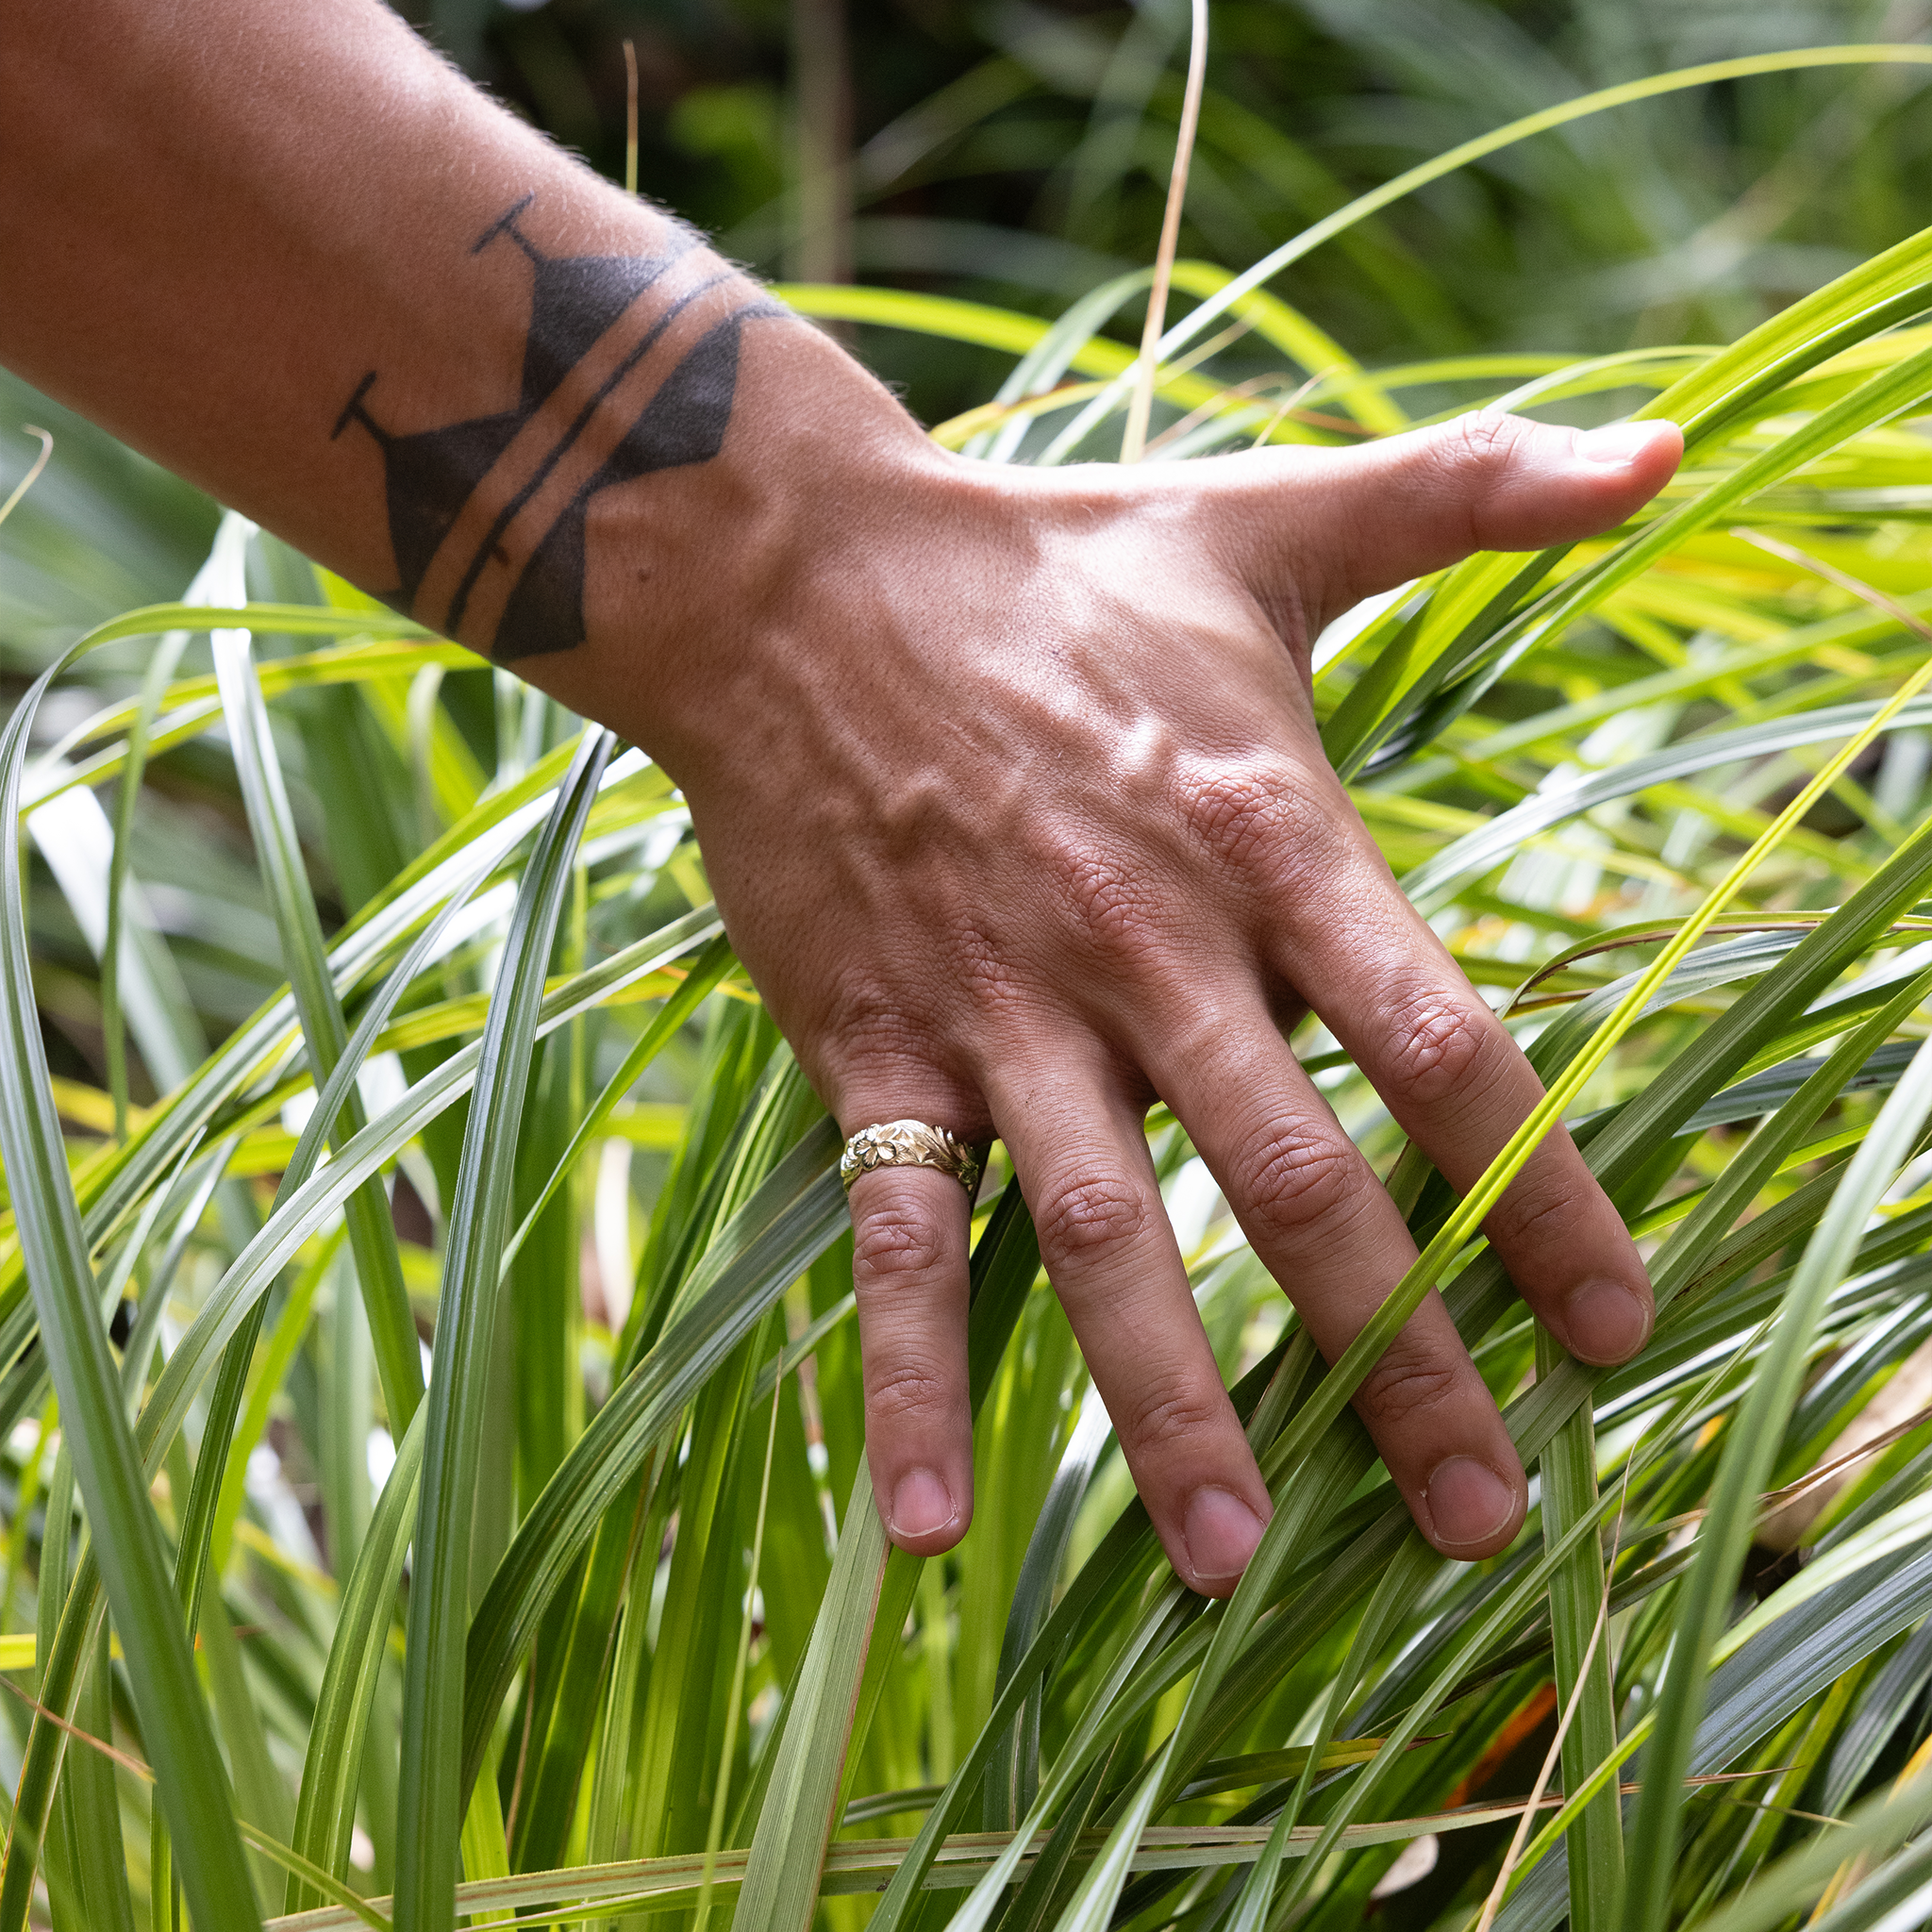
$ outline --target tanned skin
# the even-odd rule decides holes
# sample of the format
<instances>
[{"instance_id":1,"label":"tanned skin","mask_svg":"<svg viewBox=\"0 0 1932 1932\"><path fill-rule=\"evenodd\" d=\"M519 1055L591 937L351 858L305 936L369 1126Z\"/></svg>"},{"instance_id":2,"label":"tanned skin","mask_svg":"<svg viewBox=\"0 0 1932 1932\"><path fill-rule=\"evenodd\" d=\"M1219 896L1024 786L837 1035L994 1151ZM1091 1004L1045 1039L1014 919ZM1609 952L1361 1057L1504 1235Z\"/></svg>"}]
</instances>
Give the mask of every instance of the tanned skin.
<instances>
[{"instance_id":1,"label":"tanned skin","mask_svg":"<svg viewBox=\"0 0 1932 1932\"><path fill-rule=\"evenodd\" d=\"M1668 424L1581 436L1491 415L1347 451L1279 449L1136 470L984 467L936 449L878 382L663 212L626 198L483 98L374 0L12 0L0 29L0 360L314 557L641 745L686 791L730 939L842 1130L909 1116L1008 1146L1047 1264L1174 1570L1197 1591L1230 1592L1272 1508L1197 1319L1140 1127L1150 1102L1170 1104L1324 1354L1337 1356L1414 1258L1403 1220L1289 1050L1283 1029L1312 1008L1454 1186L1468 1188L1541 1096L1528 1064L1397 888L1322 754L1309 707L1309 640L1355 601L1483 548L1529 549L1613 526L1662 487L1682 451ZM972 1514L963 1191L938 1172L896 1168L861 1176L852 1192L871 1473L893 1541L926 1555L955 1544ZM1521 1525L1525 1480L1510 1441L1440 1300L1429 1298L1361 1388L1356 1406L1424 1535L1451 1557L1492 1555ZM1624 1227L1559 1129L1484 1224L1519 1291L1563 1343L1591 1363L1627 1358L1650 1333L1650 1289Z\"/></svg>"}]
</instances>

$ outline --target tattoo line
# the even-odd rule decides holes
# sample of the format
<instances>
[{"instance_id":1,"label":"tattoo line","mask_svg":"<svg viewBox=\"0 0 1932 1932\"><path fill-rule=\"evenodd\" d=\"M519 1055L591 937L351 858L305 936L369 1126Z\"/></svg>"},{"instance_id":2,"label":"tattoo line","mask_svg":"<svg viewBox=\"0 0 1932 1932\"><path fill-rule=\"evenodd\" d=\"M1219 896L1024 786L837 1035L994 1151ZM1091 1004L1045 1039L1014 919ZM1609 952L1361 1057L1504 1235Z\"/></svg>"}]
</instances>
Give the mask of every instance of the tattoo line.
<instances>
[{"instance_id":1,"label":"tattoo line","mask_svg":"<svg viewBox=\"0 0 1932 1932\"><path fill-rule=\"evenodd\" d=\"M667 252L656 257L547 256L517 225L536 196L527 193L487 228L470 250L474 256L507 236L532 264L532 305L517 407L410 435L394 432L376 421L365 404L378 372L364 375L333 426L337 438L354 422L370 433L384 459L388 521L400 585L386 600L450 635L471 612L480 580L493 569L490 653L497 662L573 648L584 639L585 528L590 499L596 491L657 471L707 461L721 449L734 402L741 327L748 321L790 313L774 301L756 296L708 327L635 407L617 392L697 299L729 278L724 272L705 278L647 321L633 312L641 297L701 243L680 225ZM557 507L539 503L539 523L519 561L504 540L573 452L588 473ZM600 457L591 441L593 425L613 440ZM573 408L572 390L588 384L591 392ZM560 409L569 415L560 426L547 420Z\"/></svg>"}]
</instances>

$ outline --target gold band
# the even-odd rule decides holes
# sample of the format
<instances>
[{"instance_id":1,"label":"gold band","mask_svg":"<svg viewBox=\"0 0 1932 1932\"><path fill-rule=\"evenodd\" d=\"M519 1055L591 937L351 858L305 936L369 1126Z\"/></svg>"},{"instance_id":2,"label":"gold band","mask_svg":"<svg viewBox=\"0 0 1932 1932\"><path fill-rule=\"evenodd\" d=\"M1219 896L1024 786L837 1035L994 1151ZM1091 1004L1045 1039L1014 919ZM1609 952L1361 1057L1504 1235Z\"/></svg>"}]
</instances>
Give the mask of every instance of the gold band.
<instances>
[{"instance_id":1,"label":"gold band","mask_svg":"<svg viewBox=\"0 0 1932 1932\"><path fill-rule=\"evenodd\" d=\"M924 1166L953 1176L962 1184L970 1199L974 1196L981 1173L981 1157L946 1129L908 1118L864 1127L847 1141L840 1165L840 1176L848 1192L859 1174L888 1166Z\"/></svg>"}]
</instances>

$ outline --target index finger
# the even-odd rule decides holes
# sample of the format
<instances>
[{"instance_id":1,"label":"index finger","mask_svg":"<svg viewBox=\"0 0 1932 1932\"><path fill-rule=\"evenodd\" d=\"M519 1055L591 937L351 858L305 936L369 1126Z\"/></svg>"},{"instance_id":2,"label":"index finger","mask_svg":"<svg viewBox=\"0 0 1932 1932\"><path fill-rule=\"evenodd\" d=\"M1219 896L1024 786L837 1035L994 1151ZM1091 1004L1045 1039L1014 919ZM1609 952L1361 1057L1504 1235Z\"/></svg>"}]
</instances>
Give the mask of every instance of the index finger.
<instances>
[{"instance_id":1,"label":"index finger","mask_svg":"<svg viewBox=\"0 0 1932 1932\"><path fill-rule=\"evenodd\" d=\"M1330 891L1336 915L1317 932L1283 925L1274 947L1274 962L1346 1048L1396 1119L1458 1193L1468 1193L1544 1096L1544 1088L1521 1050L1397 885L1365 834L1346 842ZM1655 1315L1650 1283L1633 1240L1559 1122L1545 1135L1482 1223L1519 1291L1559 1341L1579 1360L1603 1365L1628 1359L1647 1342Z\"/></svg>"}]
</instances>

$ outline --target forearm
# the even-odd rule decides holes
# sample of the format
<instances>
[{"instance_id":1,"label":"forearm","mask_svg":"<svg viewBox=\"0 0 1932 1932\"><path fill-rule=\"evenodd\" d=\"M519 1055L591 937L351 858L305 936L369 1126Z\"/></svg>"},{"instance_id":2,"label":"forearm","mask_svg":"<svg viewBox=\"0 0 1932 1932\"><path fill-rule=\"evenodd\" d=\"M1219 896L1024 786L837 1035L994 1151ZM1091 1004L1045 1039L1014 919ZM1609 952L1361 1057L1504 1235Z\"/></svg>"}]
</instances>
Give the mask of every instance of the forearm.
<instances>
[{"instance_id":1,"label":"forearm","mask_svg":"<svg viewBox=\"0 0 1932 1932\"><path fill-rule=\"evenodd\" d=\"M191 8L31 0L9 10L0 73L0 241L9 271L0 308L0 359L353 580L645 740L693 672L724 600L756 601L825 512L830 463L891 462L919 441L903 411L842 353L738 275L671 217L618 192L475 92L375 0L308 0L295 8L213 0Z\"/></svg>"}]
</instances>

